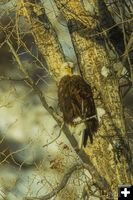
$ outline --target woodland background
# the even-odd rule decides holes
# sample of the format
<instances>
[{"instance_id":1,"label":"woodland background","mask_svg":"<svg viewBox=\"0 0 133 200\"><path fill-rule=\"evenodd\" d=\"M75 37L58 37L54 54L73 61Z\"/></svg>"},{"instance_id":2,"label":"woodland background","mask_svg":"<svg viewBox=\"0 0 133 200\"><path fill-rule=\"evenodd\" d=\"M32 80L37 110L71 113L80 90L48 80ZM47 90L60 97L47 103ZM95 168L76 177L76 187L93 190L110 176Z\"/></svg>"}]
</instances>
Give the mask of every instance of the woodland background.
<instances>
[{"instance_id":1,"label":"woodland background","mask_svg":"<svg viewBox=\"0 0 133 200\"><path fill-rule=\"evenodd\" d=\"M25 0L18 1L12 0L0 0L0 117L0 199L14 200L35 199L64 199L68 200L89 199L117 199L117 184L132 183L133 131L133 90L132 86L133 78L133 0L85 0L81 1L77 0L41 0L43 1ZM82 72L83 77L90 83L93 89L100 125L98 132L95 136L94 143L91 147L79 152L75 150L76 142L69 131L68 127L62 127L60 118L58 119L57 113L61 116L58 106L57 89L58 76L60 72L60 66L64 63L71 62L74 66L74 72L78 73Z\"/></svg>"}]
</instances>

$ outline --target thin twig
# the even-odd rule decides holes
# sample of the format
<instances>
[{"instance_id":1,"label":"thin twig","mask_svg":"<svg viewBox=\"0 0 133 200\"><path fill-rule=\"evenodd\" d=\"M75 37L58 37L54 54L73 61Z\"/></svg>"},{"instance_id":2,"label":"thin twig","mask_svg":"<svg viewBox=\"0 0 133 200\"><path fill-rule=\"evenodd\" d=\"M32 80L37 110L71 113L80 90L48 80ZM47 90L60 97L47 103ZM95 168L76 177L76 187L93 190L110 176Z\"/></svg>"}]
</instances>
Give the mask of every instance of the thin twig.
<instances>
[{"instance_id":1,"label":"thin twig","mask_svg":"<svg viewBox=\"0 0 133 200\"><path fill-rule=\"evenodd\" d=\"M0 76L0 81L4 80L13 81L19 81L17 82L21 81L19 82L23 81L27 81L29 79L25 78L15 78L4 76Z\"/></svg>"},{"instance_id":2,"label":"thin twig","mask_svg":"<svg viewBox=\"0 0 133 200\"><path fill-rule=\"evenodd\" d=\"M77 125L85 122L95 118L96 120L97 118L97 116L95 115L92 116L81 120L75 121L74 120L73 125L76 126Z\"/></svg>"},{"instance_id":3,"label":"thin twig","mask_svg":"<svg viewBox=\"0 0 133 200\"><path fill-rule=\"evenodd\" d=\"M48 146L54 142L60 137L62 130L62 129L64 125L64 124L63 122L60 128L60 130L58 136L48 143L44 145L43 146L43 147L47 147Z\"/></svg>"},{"instance_id":4,"label":"thin twig","mask_svg":"<svg viewBox=\"0 0 133 200\"><path fill-rule=\"evenodd\" d=\"M76 163L78 164L74 164L67 172L62 179L62 180L58 186L54 188L51 192L46 195L38 197L25 197L25 200L35 200L33 199L40 200L46 200L50 199L56 195L65 187L68 182L69 179L73 173L77 170L79 170L83 168L83 166L84 165L80 164Z\"/></svg>"},{"instance_id":5,"label":"thin twig","mask_svg":"<svg viewBox=\"0 0 133 200\"><path fill-rule=\"evenodd\" d=\"M71 133L67 125L65 123L62 128L63 131L65 135L69 141L76 153L82 161L84 163L88 165L89 170L91 174L98 183L99 188L103 189L104 188L108 188L111 190L109 185L106 179L102 177L101 177L96 168L91 161L89 157L85 152L83 149L79 149L78 146L78 144L75 138ZM63 122L62 118L55 112L54 111L48 104L45 98L45 97L42 92L38 87L33 81L30 77L23 65L19 57L10 41L8 39L7 43L10 48L10 49L14 56L16 61L17 61L20 71L22 71L26 78L28 79L27 82L34 90L34 91L38 96L43 106L48 112L55 120L59 126L61 126Z\"/></svg>"}]
</instances>

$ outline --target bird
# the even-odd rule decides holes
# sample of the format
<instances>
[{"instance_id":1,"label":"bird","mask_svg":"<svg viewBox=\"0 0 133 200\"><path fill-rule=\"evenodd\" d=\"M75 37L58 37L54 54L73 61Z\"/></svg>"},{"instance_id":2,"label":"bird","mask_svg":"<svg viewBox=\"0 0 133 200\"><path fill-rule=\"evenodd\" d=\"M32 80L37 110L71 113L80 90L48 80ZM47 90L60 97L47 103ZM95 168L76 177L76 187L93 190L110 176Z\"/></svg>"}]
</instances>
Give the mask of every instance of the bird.
<instances>
[{"instance_id":1,"label":"bird","mask_svg":"<svg viewBox=\"0 0 133 200\"><path fill-rule=\"evenodd\" d=\"M93 143L93 134L97 131L98 125L98 120L97 116L96 109L93 97L93 93L90 85L84 80L82 76L73 74L74 75L66 74L60 79L58 87L58 102L60 110L63 114L63 119L66 124L73 126L79 122L80 123L84 124L84 129L82 132L82 141L80 147L81 149L83 145L85 148L88 140L88 136L90 138L90 142Z\"/></svg>"}]
</instances>

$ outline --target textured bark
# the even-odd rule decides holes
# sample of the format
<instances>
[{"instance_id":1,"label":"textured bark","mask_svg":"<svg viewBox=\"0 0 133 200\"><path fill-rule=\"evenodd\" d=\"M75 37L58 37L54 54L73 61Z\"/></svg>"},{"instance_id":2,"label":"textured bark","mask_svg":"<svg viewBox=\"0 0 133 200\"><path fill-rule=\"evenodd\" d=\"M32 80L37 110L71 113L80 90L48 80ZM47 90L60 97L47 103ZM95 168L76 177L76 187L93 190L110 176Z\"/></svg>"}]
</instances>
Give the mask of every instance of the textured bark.
<instances>
[{"instance_id":1,"label":"textured bark","mask_svg":"<svg viewBox=\"0 0 133 200\"><path fill-rule=\"evenodd\" d=\"M96 106L101 108L106 111L100 122L100 126L95 136L93 145L91 145L87 148L85 150L88 155L88 162L83 151L81 151L81 155L78 157L83 157L81 161L88 163L90 162L90 168L94 165L99 173L109 184L113 192L113 197L116 198L118 185L123 183L124 184L131 183L131 172L129 164L129 160L130 158L125 129L123 111L119 90L119 85L110 60L106 51L105 45L101 34L99 34L98 21L86 12L80 0L55 0L57 6L63 13L68 23L68 26L79 64L84 78L90 83L93 88L95 88L94 93ZM60 74L62 73L62 65L64 65L65 61L64 55L55 32L52 28L48 19L41 7L34 3L36 1L21 0L18 4L20 7L20 15L23 15L27 20L31 27L32 32L39 49L46 60L49 67L50 71L57 82L59 81ZM98 2L97 0L92 1L98 13ZM108 72L106 76L102 72L106 68ZM91 166L90 158L93 163ZM100 176L94 176L95 178ZM78 154L80 154L77 150Z\"/></svg>"},{"instance_id":2,"label":"textured bark","mask_svg":"<svg viewBox=\"0 0 133 200\"><path fill-rule=\"evenodd\" d=\"M96 134L94 140L94 144L85 149L88 155L89 156L101 175L106 178L110 185L112 189L114 198L116 198L118 185L123 183L124 184L131 183L131 179L130 160L130 154L127 143L127 138L125 128L123 110L120 96L119 85L117 78L113 70L112 64L107 54L103 38L99 33L98 26L98 21L97 21L86 13L80 1L81 0L68 0L55 0L57 7L61 10L67 21L72 40L77 56L80 68L84 77L96 90L94 91L95 99L96 106L104 109L105 113L102 117L99 129ZM102 75L103 66L108 70L108 75ZM98 15L98 1L92 1L96 9ZM122 148L120 152L118 151Z\"/></svg>"},{"instance_id":3,"label":"textured bark","mask_svg":"<svg viewBox=\"0 0 133 200\"><path fill-rule=\"evenodd\" d=\"M44 10L38 4L39 1L31 0L30 1L26 0L20 0L22 1L18 2L18 8L19 6L18 12L20 16L24 16L28 23L30 27L36 43L39 49L46 60L47 63L49 68L50 68L50 72L52 72L53 78L57 81L57 85L58 83L61 77L61 76L72 73L70 71L69 62L65 62L65 59L57 37L49 22ZM39 97L44 107L53 117L55 119L69 141L76 153L82 161L87 167L94 180L98 180L97 181L96 185L101 189L108 188L110 192L111 191L110 187L108 183L104 178L100 176L97 170L90 160L90 159L87 155L83 149L79 149L78 147L78 143L75 138L71 133L67 126L61 123L63 123L62 119L54 113L53 109L48 105L42 93L37 86L33 86L33 88L36 93ZM63 73L63 68L65 68L65 71ZM65 67L64 66L65 63Z\"/></svg>"},{"instance_id":4,"label":"textured bark","mask_svg":"<svg viewBox=\"0 0 133 200\"><path fill-rule=\"evenodd\" d=\"M63 63L66 63L64 56L63 51L58 40L57 36L50 23L44 9L41 5L37 4L36 1L32 0L22 0L18 2L18 14L24 16L28 23L28 25L32 27L30 27L36 43L39 49L46 61L48 66L49 66L49 71L52 76L53 74L53 76L58 83L59 80L62 72L61 70L61 66L65 64ZM68 68L68 72L69 74L71 73Z\"/></svg>"}]
</instances>

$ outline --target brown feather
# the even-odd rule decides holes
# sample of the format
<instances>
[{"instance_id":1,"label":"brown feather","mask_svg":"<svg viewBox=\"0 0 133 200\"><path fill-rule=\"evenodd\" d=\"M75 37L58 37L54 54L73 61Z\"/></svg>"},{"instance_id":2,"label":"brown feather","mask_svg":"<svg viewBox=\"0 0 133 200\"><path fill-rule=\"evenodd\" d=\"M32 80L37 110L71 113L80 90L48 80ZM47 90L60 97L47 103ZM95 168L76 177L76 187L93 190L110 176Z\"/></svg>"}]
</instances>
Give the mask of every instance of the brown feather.
<instances>
[{"instance_id":1,"label":"brown feather","mask_svg":"<svg viewBox=\"0 0 133 200\"><path fill-rule=\"evenodd\" d=\"M59 84L58 94L59 104L60 109L63 114L63 117L65 122L72 125L75 119L79 117L83 120L90 117L94 115L96 115L96 110L93 97L92 91L90 85L86 83L82 77L78 75L72 75L74 76L65 75L61 80ZM85 132L84 142L84 146L86 146L88 136L89 136L92 143L93 139L92 136L95 131L96 131L98 126L98 122L97 118L94 118L85 122L86 127Z\"/></svg>"}]
</instances>

